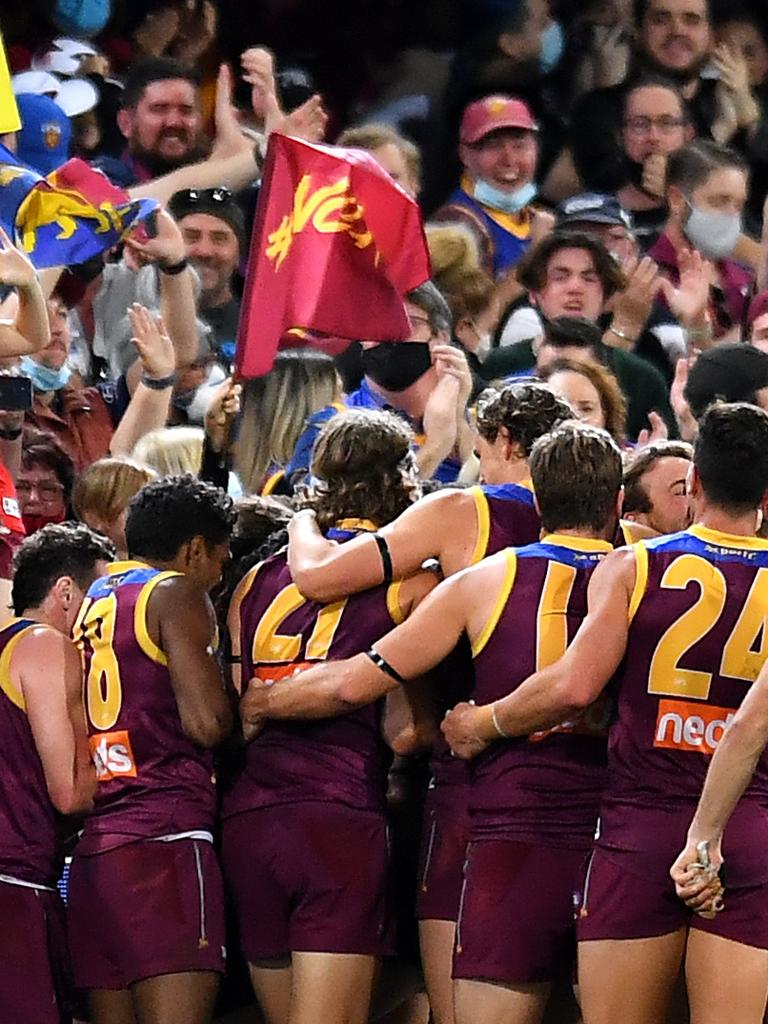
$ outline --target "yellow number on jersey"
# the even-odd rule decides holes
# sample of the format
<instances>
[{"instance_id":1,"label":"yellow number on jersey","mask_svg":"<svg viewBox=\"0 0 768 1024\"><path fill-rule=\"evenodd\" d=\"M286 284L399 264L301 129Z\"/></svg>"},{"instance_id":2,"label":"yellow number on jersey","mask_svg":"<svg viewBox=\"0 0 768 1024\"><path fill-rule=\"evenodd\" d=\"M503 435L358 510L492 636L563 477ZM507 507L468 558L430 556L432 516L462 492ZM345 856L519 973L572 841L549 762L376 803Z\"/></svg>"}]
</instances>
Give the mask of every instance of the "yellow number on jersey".
<instances>
[{"instance_id":1,"label":"yellow number on jersey","mask_svg":"<svg viewBox=\"0 0 768 1024\"><path fill-rule=\"evenodd\" d=\"M110 729L118 719L122 704L122 687L118 662L113 647L116 611L116 595L110 594L84 605L75 628L75 639L79 646L84 641L91 650L90 665L85 683L86 713L94 728L101 731Z\"/></svg>"},{"instance_id":2,"label":"yellow number on jersey","mask_svg":"<svg viewBox=\"0 0 768 1024\"><path fill-rule=\"evenodd\" d=\"M252 654L252 664L285 662L289 663L298 659L301 648L302 638L300 634L280 634L279 629L286 618L306 603L296 586L292 583L277 594L261 618L254 635ZM323 660L328 654L347 602L346 598L323 607L318 615L304 655L307 660Z\"/></svg>"},{"instance_id":3,"label":"yellow number on jersey","mask_svg":"<svg viewBox=\"0 0 768 1024\"><path fill-rule=\"evenodd\" d=\"M578 571L573 567L554 561L549 562L536 617L537 627L536 672L553 664L563 656L568 645L567 610Z\"/></svg>"},{"instance_id":4,"label":"yellow number on jersey","mask_svg":"<svg viewBox=\"0 0 768 1024\"><path fill-rule=\"evenodd\" d=\"M679 662L686 653L715 627L725 606L727 587L725 577L718 567L699 556L686 554L679 557L667 567L660 584L661 588L684 590L692 582L699 586L699 596L693 605L668 628L658 643L651 662L648 689L650 693L706 700L709 694L713 674L704 671L680 668ZM768 569L759 569L737 621L724 647L719 671L721 675L750 682L756 679L768 654L768 644L766 614L768 607ZM761 643L758 651L753 648L759 636Z\"/></svg>"}]
</instances>

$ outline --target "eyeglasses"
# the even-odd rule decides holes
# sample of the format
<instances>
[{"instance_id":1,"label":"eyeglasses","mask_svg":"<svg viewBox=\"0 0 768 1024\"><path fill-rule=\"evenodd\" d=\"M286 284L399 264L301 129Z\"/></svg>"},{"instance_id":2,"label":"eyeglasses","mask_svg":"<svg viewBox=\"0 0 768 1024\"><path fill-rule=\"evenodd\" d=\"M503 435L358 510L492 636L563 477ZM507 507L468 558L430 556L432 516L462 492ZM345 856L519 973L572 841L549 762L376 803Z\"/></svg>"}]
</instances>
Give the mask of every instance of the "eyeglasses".
<instances>
[{"instance_id":1,"label":"eyeglasses","mask_svg":"<svg viewBox=\"0 0 768 1024\"><path fill-rule=\"evenodd\" d=\"M227 187L214 187L216 188L198 189L190 188L181 190L174 195L172 201L174 206L188 206L193 207L199 204L208 203L225 204L230 202L234 196Z\"/></svg>"},{"instance_id":2,"label":"eyeglasses","mask_svg":"<svg viewBox=\"0 0 768 1024\"><path fill-rule=\"evenodd\" d=\"M644 116L636 116L624 120L624 127L630 132L634 134L643 134L648 132L654 126L658 128L662 133L667 134L672 132L683 126L687 122L682 118L677 118L670 116L662 116L655 118Z\"/></svg>"},{"instance_id":3,"label":"eyeglasses","mask_svg":"<svg viewBox=\"0 0 768 1024\"><path fill-rule=\"evenodd\" d=\"M408 319L411 327L416 328L420 325L431 326L429 318L416 315L409 314Z\"/></svg>"},{"instance_id":4,"label":"eyeglasses","mask_svg":"<svg viewBox=\"0 0 768 1024\"><path fill-rule=\"evenodd\" d=\"M62 484L51 482L44 482L40 483L33 481L19 480L16 484L17 497L28 497L35 491L42 502L52 502L58 500L64 492L64 488Z\"/></svg>"}]
</instances>

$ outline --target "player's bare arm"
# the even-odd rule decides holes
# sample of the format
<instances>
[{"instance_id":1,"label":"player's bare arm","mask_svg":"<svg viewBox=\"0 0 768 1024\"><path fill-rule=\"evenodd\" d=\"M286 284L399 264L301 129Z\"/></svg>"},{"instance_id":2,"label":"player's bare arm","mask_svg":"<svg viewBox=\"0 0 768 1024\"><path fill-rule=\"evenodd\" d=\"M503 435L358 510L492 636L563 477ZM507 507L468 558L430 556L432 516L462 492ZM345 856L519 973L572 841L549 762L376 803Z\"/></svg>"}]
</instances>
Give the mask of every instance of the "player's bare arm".
<instances>
[{"instance_id":1,"label":"player's bare arm","mask_svg":"<svg viewBox=\"0 0 768 1024\"><path fill-rule=\"evenodd\" d=\"M83 687L81 659L70 639L48 626L38 626L21 640L12 657L11 673L25 702L28 719L36 747L43 766L49 796L56 809L65 814L82 814L90 809L97 783L95 768L89 752L82 698Z\"/></svg>"},{"instance_id":2,"label":"player's bare arm","mask_svg":"<svg viewBox=\"0 0 768 1024\"><path fill-rule=\"evenodd\" d=\"M214 747L226 737L232 727L232 714L218 662L213 647L216 626L214 612L208 596L198 587L183 577L173 577L158 584L151 596L148 609L148 622L150 631L167 658L169 671L183 729L188 737L202 747Z\"/></svg>"},{"instance_id":3,"label":"player's bare arm","mask_svg":"<svg viewBox=\"0 0 768 1024\"><path fill-rule=\"evenodd\" d=\"M768 741L768 663L766 663L756 681L751 687L718 745L711 761L697 809L689 829L685 848L672 866L670 873L675 883L678 896L694 909L699 909L721 894L716 874L723 862L721 845L724 829L750 781L758 761ZM712 871L708 873L694 867L699 859L700 845L707 842Z\"/></svg>"},{"instance_id":4,"label":"player's bare arm","mask_svg":"<svg viewBox=\"0 0 768 1024\"><path fill-rule=\"evenodd\" d=\"M531 676L511 694L491 704L478 707L462 703L445 717L442 729L451 748L457 755L467 758L474 757L498 738L527 735L539 729L553 726L593 703L618 667L626 646L630 604L635 581L635 561L632 549L621 549L609 554L593 574L588 591L589 611L565 655L556 663Z\"/></svg>"},{"instance_id":5,"label":"player's bare arm","mask_svg":"<svg viewBox=\"0 0 768 1024\"><path fill-rule=\"evenodd\" d=\"M239 707L245 736L253 739L266 718L324 718L344 714L377 700L406 680L414 680L428 673L452 651L466 628L470 637L480 632L490 616L504 582L506 562L503 557L494 557L445 581L429 594L409 618L373 645L374 660L366 653L344 660L320 664L289 679L266 686L253 679ZM375 662L378 657L384 660L382 668Z\"/></svg>"},{"instance_id":6,"label":"player's bare arm","mask_svg":"<svg viewBox=\"0 0 768 1024\"><path fill-rule=\"evenodd\" d=\"M417 572L428 558L438 558L445 573L454 572L468 564L476 541L477 526L474 500L468 492L447 489L427 496L406 510L393 522L377 531L386 543L393 578L401 578ZM384 581L384 562L376 539L369 533L342 544L328 540L321 534L311 510L294 515L289 527L289 564L294 581L305 597L326 602L378 585ZM445 523L445 529L436 529L436 523Z\"/></svg>"}]
</instances>

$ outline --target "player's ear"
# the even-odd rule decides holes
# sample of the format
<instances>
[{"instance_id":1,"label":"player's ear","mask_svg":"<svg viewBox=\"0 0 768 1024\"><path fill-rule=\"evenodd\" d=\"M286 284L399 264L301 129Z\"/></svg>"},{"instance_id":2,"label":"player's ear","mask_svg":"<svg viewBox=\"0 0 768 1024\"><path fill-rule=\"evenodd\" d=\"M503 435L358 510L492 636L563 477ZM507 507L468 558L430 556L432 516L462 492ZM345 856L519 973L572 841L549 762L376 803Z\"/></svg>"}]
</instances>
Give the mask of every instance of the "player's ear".
<instances>
[{"instance_id":1,"label":"player's ear","mask_svg":"<svg viewBox=\"0 0 768 1024\"><path fill-rule=\"evenodd\" d=\"M615 509L617 519L621 519L624 502L625 492L623 485L622 485L617 493ZM624 517L629 519L631 516L631 512Z\"/></svg>"},{"instance_id":2,"label":"player's ear","mask_svg":"<svg viewBox=\"0 0 768 1024\"><path fill-rule=\"evenodd\" d=\"M63 576L56 580L52 590L54 597L61 608L66 611L71 607L75 596L75 587L73 579L68 576Z\"/></svg>"},{"instance_id":3,"label":"player's ear","mask_svg":"<svg viewBox=\"0 0 768 1024\"><path fill-rule=\"evenodd\" d=\"M701 489L700 480L697 468L693 462L690 463L686 478L686 491L689 496L695 499L699 494Z\"/></svg>"},{"instance_id":4,"label":"player's ear","mask_svg":"<svg viewBox=\"0 0 768 1024\"><path fill-rule=\"evenodd\" d=\"M206 553L205 541L202 536L198 535L191 538L187 545L188 549L187 554L187 564L191 565L199 562Z\"/></svg>"}]
</instances>

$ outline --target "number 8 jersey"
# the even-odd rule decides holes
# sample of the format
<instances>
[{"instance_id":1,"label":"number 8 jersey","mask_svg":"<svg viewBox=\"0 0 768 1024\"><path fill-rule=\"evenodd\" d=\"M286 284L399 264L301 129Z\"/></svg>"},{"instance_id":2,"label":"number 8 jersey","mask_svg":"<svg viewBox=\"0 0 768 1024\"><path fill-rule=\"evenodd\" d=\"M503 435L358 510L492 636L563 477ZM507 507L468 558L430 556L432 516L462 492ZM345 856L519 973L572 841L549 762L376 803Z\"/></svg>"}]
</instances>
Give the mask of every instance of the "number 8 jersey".
<instances>
[{"instance_id":1,"label":"number 8 jersey","mask_svg":"<svg viewBox=\"0 0 768 1024\"><path fill-rule=\"evenodd\" d=\"M155 586L178 573L160 571L145 564L131 561L111 564L108 575L96 581L88 591L72 634L83 656L85 680L84 700L91 753L97 768L98 784L93 811L87 819L79 853L102 852L139 839L174 835L191 831L212 831L216 801L211 754L195 745L183 731L165 654L151 638L147 624L147 607Z\"/></svg>"},{"instance_id":2,"label":"number 8 jersey","mask_svg":"<svg viewBox=\"0 0 768 1024\"><path fill-rule=\"evenodd\" d=\"M694 525L687 531L635 544L636 582L629 609L630 621L625 659L618 671L618 713L609 735L609 778L602 815L614 805L681 807L697 802L711 757L728 724L760 671L768 653L768 542L756 538L728 535ZM748 793L764 798L768 795L768 760L762 755Z\"/></svg>"}]
</instances>

